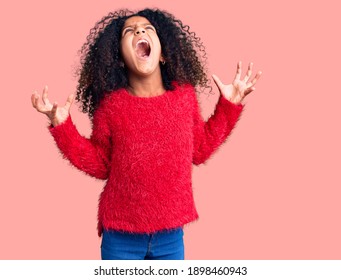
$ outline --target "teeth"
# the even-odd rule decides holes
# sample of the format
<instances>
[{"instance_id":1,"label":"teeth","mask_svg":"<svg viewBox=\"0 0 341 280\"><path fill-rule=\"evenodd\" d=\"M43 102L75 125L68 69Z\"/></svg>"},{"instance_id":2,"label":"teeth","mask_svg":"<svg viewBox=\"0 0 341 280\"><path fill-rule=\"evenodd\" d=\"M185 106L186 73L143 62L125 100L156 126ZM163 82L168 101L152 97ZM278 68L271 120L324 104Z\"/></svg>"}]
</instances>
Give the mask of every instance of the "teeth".
<instances>
[{"instance_id":1,"label":"teeth","mask_svg":"<svg viewBox=\"0 0 341 280\"><path fill-rule=\"evenodd\" d=\"M149 42L147 41L148 40L142 39L138 41L136 45L137 46L141 43L147 43L149 46Z\"/></svg>"}]
</instances>

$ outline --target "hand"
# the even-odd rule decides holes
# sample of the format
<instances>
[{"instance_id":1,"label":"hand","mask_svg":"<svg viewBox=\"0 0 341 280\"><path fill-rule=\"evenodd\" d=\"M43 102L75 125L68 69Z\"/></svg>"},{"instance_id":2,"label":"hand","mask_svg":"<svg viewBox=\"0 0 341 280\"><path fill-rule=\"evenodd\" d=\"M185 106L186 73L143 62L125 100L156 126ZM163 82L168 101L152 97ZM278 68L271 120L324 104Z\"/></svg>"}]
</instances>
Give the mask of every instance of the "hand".
<instances>
[{"instance_id":1,"label":"hand","mask_svg":"<svg viewBox=\"0 0 341 280\"><path fill-rule=\"evenodd\" d=\"M224 96L226 99L233 103L238 104L250 93L255 90L254 86L260 77L262 73L260 70L250 82L250 80L252 73L253 62L249 64L248 70L244 79L241 79L242 65L242 61L238 62L236 75L232 83L228 85L223 84L219 78L215 75L212 76L219 90Z\"/></svg>"},{"instance_id":2,"label":"hand","mask_svg":"<svg viewBox=\"0 0 341 280\"><path fill-rule=\"evenodd\" d=\"M50 120L52 125L56 126L60 124L65 121L68 117L70 112L70 108L74 100L74 95L72 94L67 98L66 104L62 107L58 107L57 103L56 102L52 105L48 99L48 88L49 87L45 86L43 91L42 98L43 103L39 102L40 97L36 90L35 92L34 90L34 94L32 94L31 99L33 107L39 112L44 114L47 115Z\"/></svg>"}]
</instances>

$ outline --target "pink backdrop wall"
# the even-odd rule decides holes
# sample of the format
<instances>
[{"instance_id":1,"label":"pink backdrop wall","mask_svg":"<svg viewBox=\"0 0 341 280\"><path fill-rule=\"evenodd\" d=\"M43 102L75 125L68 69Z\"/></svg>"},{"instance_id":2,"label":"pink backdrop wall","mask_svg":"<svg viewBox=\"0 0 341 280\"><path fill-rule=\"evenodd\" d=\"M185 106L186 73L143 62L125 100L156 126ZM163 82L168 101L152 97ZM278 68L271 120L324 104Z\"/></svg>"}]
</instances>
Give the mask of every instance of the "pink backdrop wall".
<instances>
[{"instance_id":1,"label":"pink backdrop wall","mask_svg":"<svg viewBox=\"0 0 341 280\"><path fill-rule=\"evenodd\" d=\"M146 1L33 1L1 3L1 50L0 54L1 80L1 120L0 259L100 259L100 240L96 234L97 202L103 183L80 173L63 160L46 128L47 120L31 108L30 96L34 89L42 90L45 84L49 85L51 99L63 103L68 94L75 90L76 81L72 76L72 67L78 60L76 54L94 23L110 11L125 7L131 8L158 7L173 13L196 32L206 45L210 70L227 82L232 80L237 60L254 62L256 68L264 72L254 93L247 98L247 106L241 120L228 141L206 165L194 169L193 182L196 202L201 219L185 228L186 259L341 259L341 237L340 120L341 91L339 86L341 57L340 30L341 23L337 1L246 1ZM90 121L73 106L72 115L79 130L85 135L90 135ZM212 112L216 98L203 99L205 118Z\"/></svg>"}]
</instances>

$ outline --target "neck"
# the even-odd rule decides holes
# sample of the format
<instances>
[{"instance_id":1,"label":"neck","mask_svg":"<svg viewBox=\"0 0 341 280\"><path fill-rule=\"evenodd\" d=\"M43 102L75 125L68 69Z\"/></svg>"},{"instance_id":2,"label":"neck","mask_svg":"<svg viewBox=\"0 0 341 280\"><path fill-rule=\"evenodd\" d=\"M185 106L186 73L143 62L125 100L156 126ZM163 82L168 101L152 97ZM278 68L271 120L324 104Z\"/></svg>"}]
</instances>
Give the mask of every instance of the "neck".
<instances>
[{"instance_id":1,"label":"neck","mask_svg":"<svg viewBox=\"0 0 341 280\"><path fill-rule=\"evenodd\" d=\"M137 77L133 75L129 76L129 84L128 89L131 94L141 97L151 97L160 95L164 93L165 92L165 88L164 88L161 75L157 77L149 77L151 76L145 77Z\"/></svg>"}]
</instances>

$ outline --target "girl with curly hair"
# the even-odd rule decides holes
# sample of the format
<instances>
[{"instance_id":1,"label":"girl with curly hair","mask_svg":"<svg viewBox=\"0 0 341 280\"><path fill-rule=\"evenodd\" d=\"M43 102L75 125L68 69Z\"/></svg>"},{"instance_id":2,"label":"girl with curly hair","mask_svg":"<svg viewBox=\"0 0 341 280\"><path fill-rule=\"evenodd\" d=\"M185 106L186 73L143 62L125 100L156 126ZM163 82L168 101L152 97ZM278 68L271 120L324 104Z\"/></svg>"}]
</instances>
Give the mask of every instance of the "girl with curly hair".
<instances>
[{"instance_id":1,"label":"girl with curly hair","mask_svg":"<svg viewBox=\"0 0 341 280\"><path fill-rule=\"evenodd\" d=\"M78 70L79 80L76 96L70 94L64 107L49 102L47 86L43 90L41 102L37 91L32 96L32 105L38 111L47 115L51 123L49 129L63 155L76 167L90 175L107 181L100 196L98 214L98 234L102 236L101 253L102 259L184 259L183 226L198 218L193 198L191 176L193 164L198 165L204 163L225 140L234 127L243 109L242 101L246 95L252 92L261 72L252 77L252 63L250 63L245 78L241 79L241 62L238 63L236 75L231 85L224 85L217 76L212 76L221 94L214 113L205 123L200 114L196 93L210 88L205 68L206 58L205 49L200 39L183 23L167 12L158 10L145 9L134 13L127 10L120 10L103 17L90 31L86 42L81 49L81 66ZM92 119L92 133L89 139L81 136L74 125L69 112L75 98L80 102L82 110Z\"/></svg>"}]
</instances>

